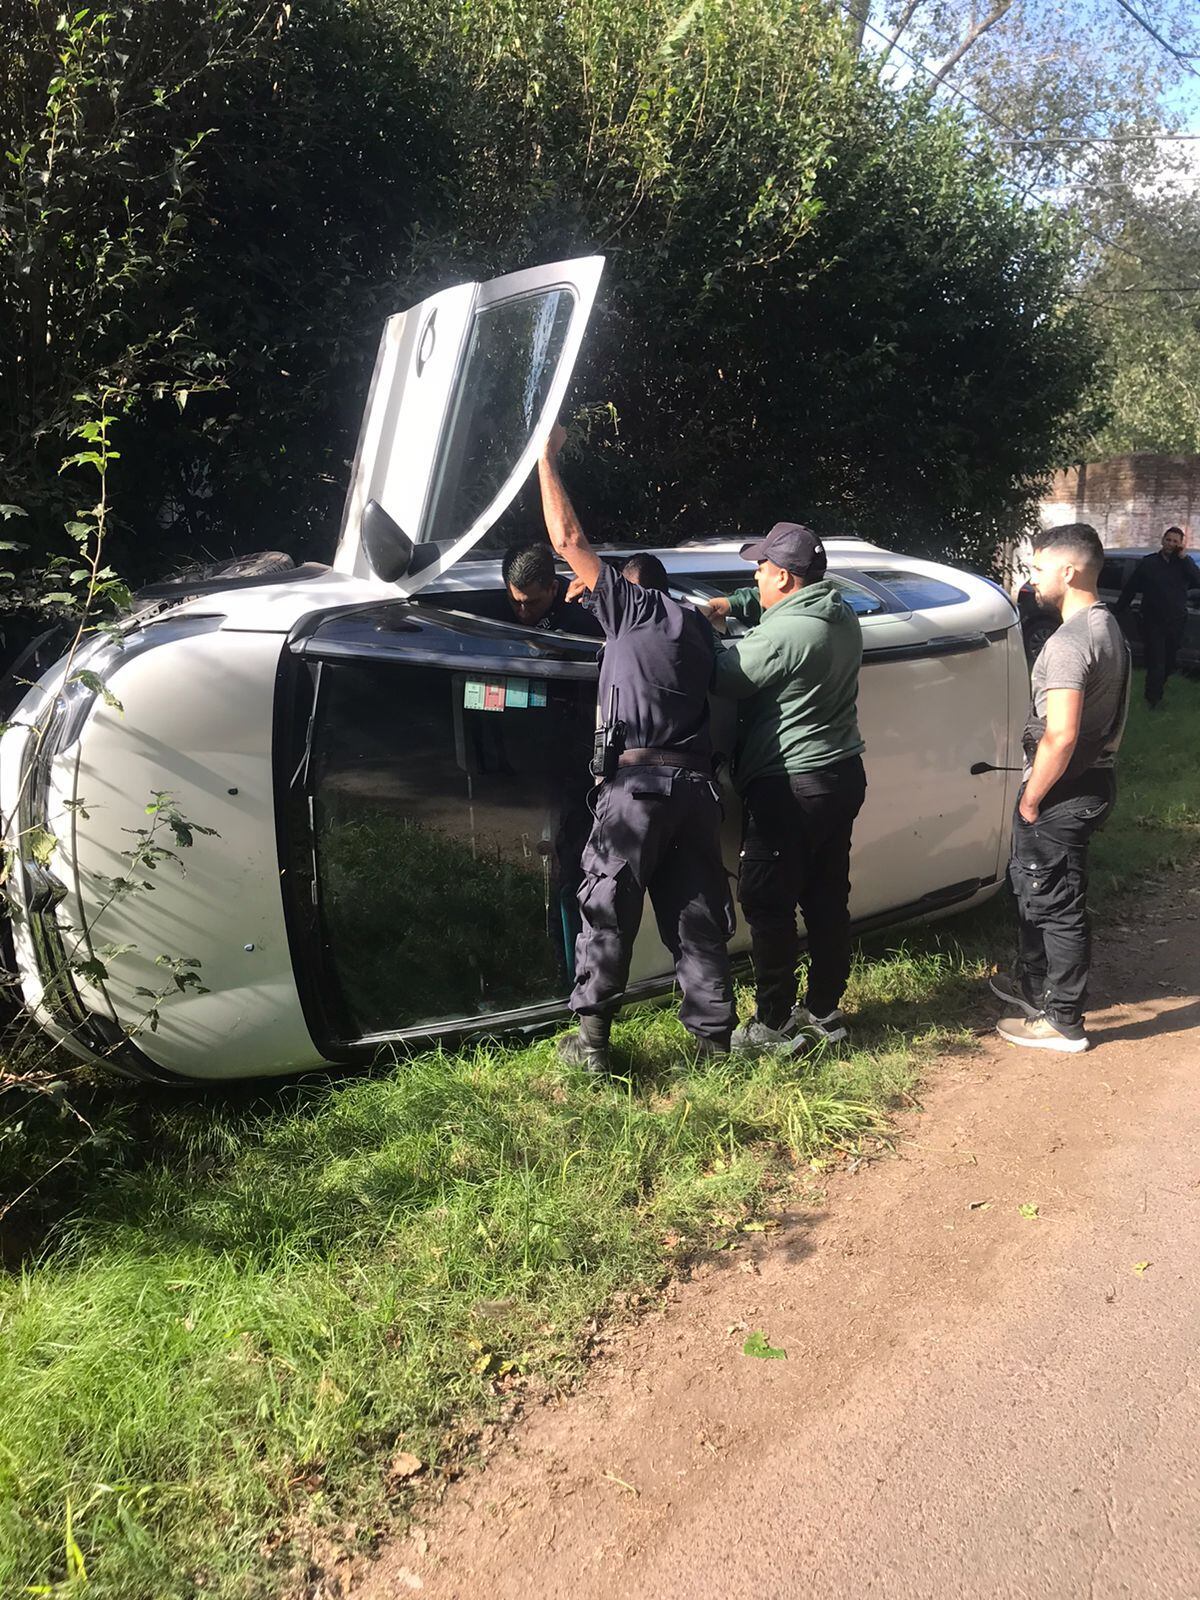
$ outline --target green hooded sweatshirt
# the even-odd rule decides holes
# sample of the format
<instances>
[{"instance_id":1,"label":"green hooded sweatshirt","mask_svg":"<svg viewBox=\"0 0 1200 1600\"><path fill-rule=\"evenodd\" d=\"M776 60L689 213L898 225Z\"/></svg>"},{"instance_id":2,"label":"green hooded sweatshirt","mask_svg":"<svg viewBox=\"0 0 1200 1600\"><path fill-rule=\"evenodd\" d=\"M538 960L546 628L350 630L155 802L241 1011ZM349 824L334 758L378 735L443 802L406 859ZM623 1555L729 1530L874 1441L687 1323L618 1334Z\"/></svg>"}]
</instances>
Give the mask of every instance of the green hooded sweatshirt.
<instances>
[{"instance_id":1,"label":"green hooded sweatshirt","mask_svg":"<svg viewBox=\"0 0 1200 1600\"><path fill-rule=\"evenodd\" d=\"M858 678L863 652L861 628L857 617L830 581L821 579L763 611L756 588L747 587L730 595L730 617L751 625L750 633L718 652L713 681L714 693L743 701L733 772L739 790L758 777L814 771L850 758L865 749L856 718Z\"/></svg>"}]
</instances>

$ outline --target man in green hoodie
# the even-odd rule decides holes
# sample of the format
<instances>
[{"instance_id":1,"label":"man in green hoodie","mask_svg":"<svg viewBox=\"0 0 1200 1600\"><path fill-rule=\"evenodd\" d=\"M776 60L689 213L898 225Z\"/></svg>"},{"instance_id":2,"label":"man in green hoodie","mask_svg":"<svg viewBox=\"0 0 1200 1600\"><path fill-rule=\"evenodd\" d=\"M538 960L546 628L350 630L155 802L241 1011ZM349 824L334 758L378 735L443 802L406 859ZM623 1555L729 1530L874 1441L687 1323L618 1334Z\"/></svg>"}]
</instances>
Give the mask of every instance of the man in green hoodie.
<instances>
[{"instance_id":1,"label":"man in green hoodie","mask_svg":"<svg viewBox=\"0 0 1200 1600\"><path fill-rule=\"evenodd\" d=\"M826 555L818 536L799 524L779 523L762 539L742 546L741 556L756 563L755 584L709 604L709 615L751 624L749 633L718 653L712 690L743 702L733 772L744 810L738 894L750 930L756 989L756 1014L733 1035L734 1048L794 1047L802 1037L842 1041L848 1034L839 1006L850 972L849 859L853 824L865 797L866 785L856 707L862 640L859 620L826 576ZM808 986L804 1007L797 1005L797 967L800 951L796 909L803 915L809 946Z\"/></svg>"}]
</instances>

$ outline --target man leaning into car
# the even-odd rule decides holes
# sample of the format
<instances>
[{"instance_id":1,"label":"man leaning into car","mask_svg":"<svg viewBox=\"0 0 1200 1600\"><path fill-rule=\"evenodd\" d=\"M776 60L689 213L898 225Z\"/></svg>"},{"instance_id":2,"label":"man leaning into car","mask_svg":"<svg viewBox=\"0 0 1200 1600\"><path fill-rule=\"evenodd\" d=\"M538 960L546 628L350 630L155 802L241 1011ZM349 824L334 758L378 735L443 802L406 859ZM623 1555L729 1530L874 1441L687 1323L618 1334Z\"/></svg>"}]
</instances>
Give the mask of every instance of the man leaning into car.
<instances>
[{"instance_id":1,"label":"man leaning into car","mask_svg":"<svg viewBox=\"0 0 1200 1600\"><path fill-rule=\"evenodd\" d=\"M599 683L599 708L605 721L592 771L604 774L595 801L595 820L582 860L575 984L569 1002L580 1026L559 1041L560 1058L594 1073L608 1070L610 1024L625 992L633 946L648 891L663 942L671 952L682 997L679 1016L695 1042L698 1058L727 1054L735 1015L727 943L734 930L733 906L720 846L720 802L712 774L708 695L716 643L711 628L699 612L667 595L665 570L654 556L633 557L620 572L601 562L585 536L563 486L555 459L566 435L556 424L539 463L543 512L552 545L580 580L605 636Z\"/></svg>"}]
</instances>

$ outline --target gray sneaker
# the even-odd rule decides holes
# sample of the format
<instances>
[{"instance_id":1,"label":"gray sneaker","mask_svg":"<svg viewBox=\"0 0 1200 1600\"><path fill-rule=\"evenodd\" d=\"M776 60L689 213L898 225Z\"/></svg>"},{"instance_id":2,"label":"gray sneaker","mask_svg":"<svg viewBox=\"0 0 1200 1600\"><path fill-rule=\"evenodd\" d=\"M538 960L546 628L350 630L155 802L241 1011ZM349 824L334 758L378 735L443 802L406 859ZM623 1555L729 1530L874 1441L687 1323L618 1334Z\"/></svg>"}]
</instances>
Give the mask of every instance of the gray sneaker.
<instances>
[{"instance_id":1,"label":"gray sneaker","mask_svg":"<svg viewBox=\"0 0 1200 1600\"><path fill-rule=\"evenodd\" d=\"M996 1025L996 1032L1010 1044L1065 1053L1083 1053L1089 1049L1091 1041L1081 1026L1071 1027L1055 1024L1042 1013L1033 1018L1015 1017L1002 1018Z\"/></svg>"},{"instance_id":2,"label":"gray sneaker","mask_svg":"<svg viewBox=\"0 0 1200 1600\"><path fill-rule=\"evenodd\" d=\"M749 1052L789 1048L793 1041L793 1036L788 1030L791 1025L790 1017L783 1029L772 1029L758 1020L757 1016L752 1016L748 1021L734 1030L731 1041L731 1049L736 1052Z\"/></svg>"},{"instance_id":3,"label":"gray sneaker","mask_svg":"<svg viewBox=\"0 0 1200 1600\"><path fill-rule=\"evenodd\" d=\"M841 1010L837 1008L825 1016L818 1016L805 1008L797 1006L788 1022L794 1035L805 1035L807 1039L829 1044L844 1042L849 1038L847 1020Z\"/></svg>"},{"instance_id":4,"label":"gray sneaker","mask_svg":"<svg viewBox=\"0 0 1200 1600\"><path fill-rule=\"evenodd\" d=\"M1024 976L1015 976L1001 970L991 975L988 981L991 992L1003 1002L1021 1012L1026 1018L1033 1019L1041 1014L1043 995L1035 991Z\"/></svg>"}]
</instances>

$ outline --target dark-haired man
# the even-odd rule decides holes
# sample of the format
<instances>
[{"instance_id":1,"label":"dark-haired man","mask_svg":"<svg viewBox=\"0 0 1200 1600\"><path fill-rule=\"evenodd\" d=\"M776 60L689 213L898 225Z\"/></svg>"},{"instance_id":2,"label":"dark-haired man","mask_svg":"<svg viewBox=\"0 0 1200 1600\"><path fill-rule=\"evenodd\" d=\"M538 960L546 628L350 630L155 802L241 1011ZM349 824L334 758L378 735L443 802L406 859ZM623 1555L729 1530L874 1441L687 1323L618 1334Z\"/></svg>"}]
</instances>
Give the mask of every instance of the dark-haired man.
<instances>
[{"instance_id":1,"label":"dark-haired man","mask_svg":"<svg viewBox=\"0 0 1200 1600\"><path fill-rule=\"evenodd\" d=\"M851 968L850 880L849 865L853 825L865 798L866 784L856 706L863 646L859 620L826 576L826 555L820 539L802 524L778 523L761 539L742 546L741 557L755 563L755 586L709 603L710 617L731 617L752 625L749 633L718 655L713 692L740 700L740 723L732 776L743 799L743 837L737 894L750 929L756 992L756 1014L734 1033L735 1049L794 1048L807 1036L838 1043L848 1036L840 1004ZM798 907L803 915L809 944L808 983L804 1007L797 1006Z\"/></svg>"},{"instance_id":2,"label":"dark-haired man","mask_svg":"<svg viewBox=\"0 0 1200 1600\"><path fill-rule=\"evenodd\" d=\"M1082 1020L1091 956L1087 901L1089 840L1109 815L1115 798L1115 767L1129 703L1130 655L1117 620L1098 598L1097 583L1105 555L1096 531L1085 523L1048 530L1036 538L1030 571L1039 603L1061 610L1062 624L1045 643L1032 672L1032 702L1023 737L1025 760L1024 782L1014 817L1009 879L1017 904L1019 943L1017 966L1012 974L998 973L989 981L994 993L1022 1014L1001 1019L997 1032L1010 1043L1074 1054L1090 1048Z\"/></svg>"},{"instance_id":3,"label":"dark-haired man","mask_svg":"<svg viewBox=\"0 0 1200 1600\"><path fill-rule=\"evenodd\" d=\"M502 576L514 621L525 627L596 637L601 631L596 620L587 608L569 596L567 581L556 574L552 549L544 542L524 546L510 547L502 557Z\"/></svg>"},{"instance_id":4,"label":"dark-haired man","mask_svg":"<svg viewBox=\"0 0 1200 1600\"><path fill-rule=\"evenodd\" d=\"M559 1042L561 1059L596 1073L608 1068L611 1020L622 1000L645 896L649 893L663 942L672 954L682 997L679 1014L703 1058L727 1053L735 1014L727 942L733 931L733 905L720 848L720 803L712 775L708 697L715 647L712 629L700 613L668 596L662 563L649 554L630 558L621 573L602 563L581 529L558 472L556 458L565 434L556 425L539 464L543 512L553 546L586 590L605 637L599 684L600 712L612 726L610 768L596 794L595 821L583 857L579 905L582 927L576 943L576 981L569 1001L580 1027Z\"/></svg>"},{"instance_id":5,"label":"dark-haired man","mask_svg":"<svg viewBox=\"0 0 1200 1600\"><path fill-rule=\"evenodd\" d=\"M1145 557L1136 564L1125 585L1115 608L1118 615L1128 611L1136 595L1141 595L1140 619L1146 671L1144 698L1151 709L1157 709L1161 703L1167 678L1176 670L1178 653L1186 634L1188 591L1200 590L1200 572L1192 558L1185 553L1186 535L1180 527L1173 526L1166 529L1162 537L1160 550Z\"/></svg>"}]
</instances>

